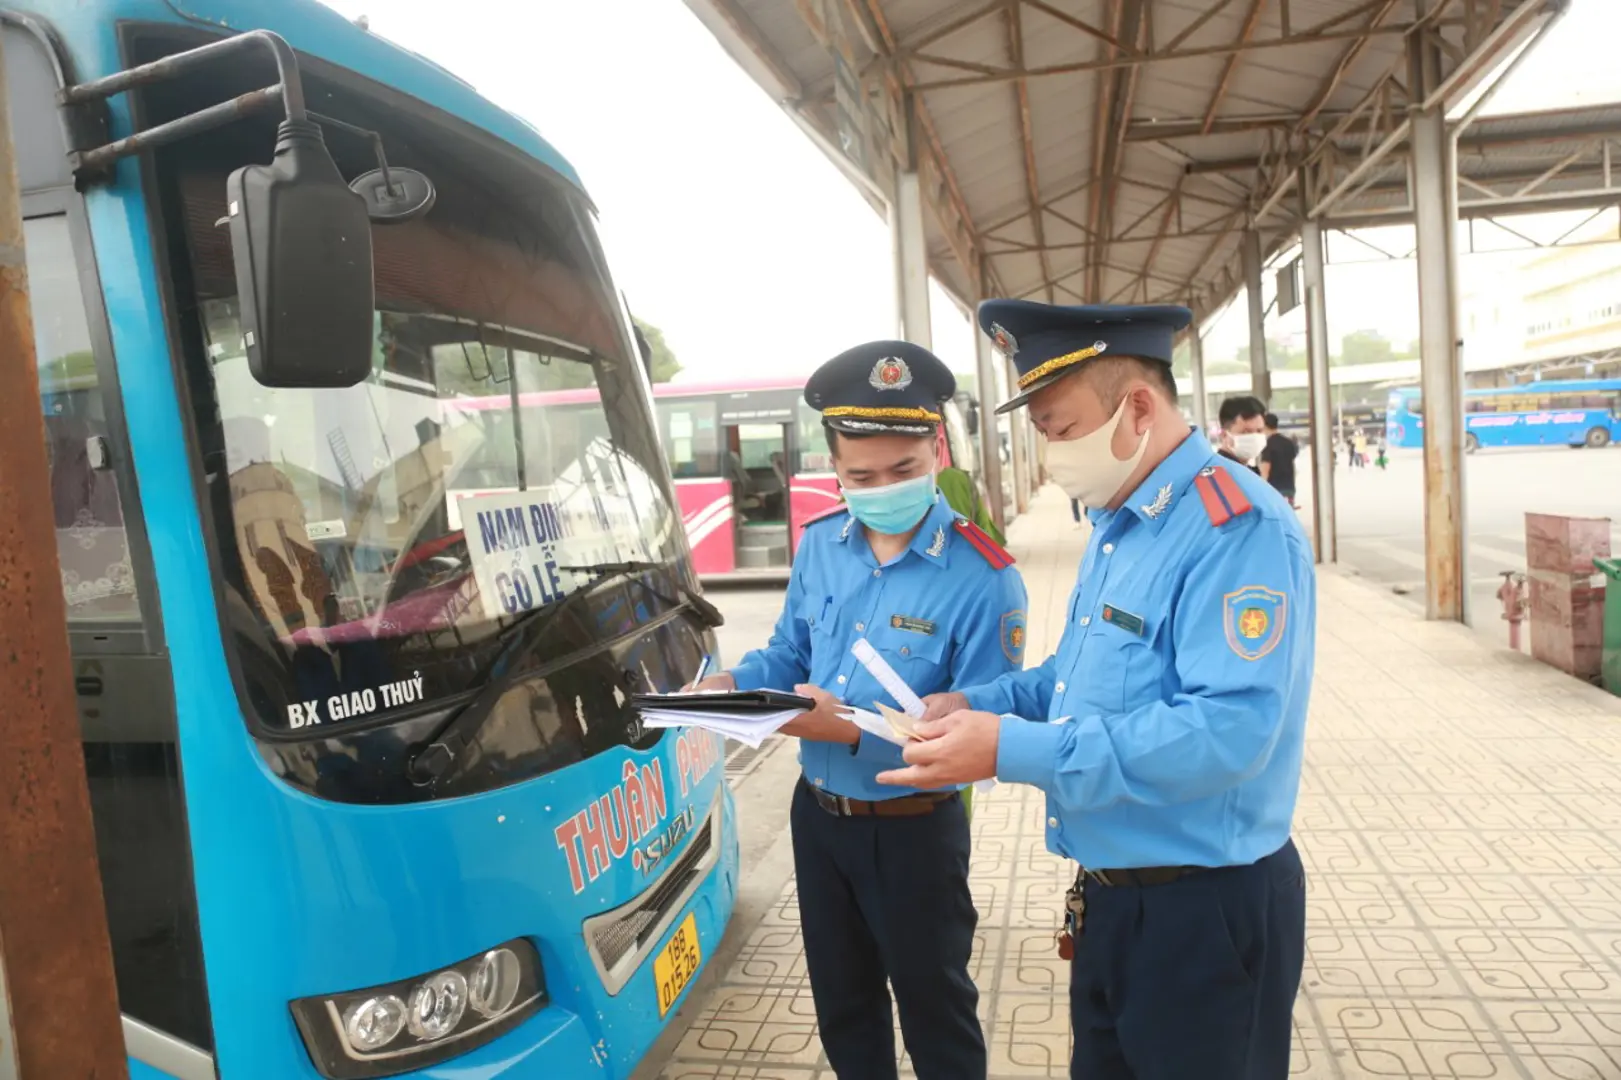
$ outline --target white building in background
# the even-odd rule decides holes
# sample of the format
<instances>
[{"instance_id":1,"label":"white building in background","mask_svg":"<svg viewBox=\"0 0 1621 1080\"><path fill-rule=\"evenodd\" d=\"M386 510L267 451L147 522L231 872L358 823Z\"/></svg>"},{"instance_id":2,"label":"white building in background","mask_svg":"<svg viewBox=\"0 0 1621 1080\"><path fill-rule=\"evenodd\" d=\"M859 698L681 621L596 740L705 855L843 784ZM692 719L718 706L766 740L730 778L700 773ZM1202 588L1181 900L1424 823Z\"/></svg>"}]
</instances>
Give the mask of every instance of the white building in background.
<instances>
[{"instance_id":1,"label":"white building in background","mask_svg":"<svg viewBox=\"0 0 1621 1080\"><path fill-rule=\"evenodd\" d=\"M1594 217L1567 239L1565 246L1474 257L1464 304L1465 368L1481 375L1471 380L1472 385L1502 385L1538 377L1621 377L1621 245L1618 241L1618 215L1612 211Z\"/></svg>"},{"instance_id":2,"label":"white building in background","mask_svg":"<svg viewBox=\"0 0 1621 1080\"><path fill-rule=\"evenodd\" d=\"M1610 210L1589 220L1563 240L1562 246L1465 255L1462 305L1463 365L1471 387L1506 385L1538 378L1621 378L1621 242L1621 214ZM1420 368L1418 360L1398 360L1385 363L1331 367L1330 381L1336 401L1375 400L1386 387L1417 384ZM1249 372L1209 375L1205 385L1212 400L1250 391ZM1307 388L1307 371L1274 370L1271 377L1274 392Z\"/></svg>"}]
</instances>

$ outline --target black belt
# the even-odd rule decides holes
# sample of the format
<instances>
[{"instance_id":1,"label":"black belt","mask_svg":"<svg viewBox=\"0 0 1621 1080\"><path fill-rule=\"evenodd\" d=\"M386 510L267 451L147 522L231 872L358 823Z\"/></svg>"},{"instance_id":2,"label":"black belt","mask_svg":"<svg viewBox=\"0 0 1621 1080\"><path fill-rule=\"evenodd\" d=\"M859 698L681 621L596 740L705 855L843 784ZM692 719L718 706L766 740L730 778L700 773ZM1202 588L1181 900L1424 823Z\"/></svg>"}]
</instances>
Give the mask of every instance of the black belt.
<instances>
[{"instance_id":1,"label":"black belt","mask_svg":"<svg viewBox=\"0 0 1621 1080\"><path fill-rule=\"evenodd\" d=\"M1189 876L1206 871L1213 868L1192 866L1173 866L1107 870L1082 869L1080 875L1082 880L1089 880L1105 887L1138 887L1168 884Z\"/></svg>"},{"instance_id":2,"label":"black belt","mask_svg":"<svg viewBox=\"0 0 1621 1080\"><path fill-rule=\"evenodd\" d=\"M880 817L914 817L933 813L940 805L960 797L958 792L938 792L909 795L887 800L869 801L830 794L810 784L801 777L800 786L810 792L821 809L830 814L841 817L871 816Z\"/></svg>"}]
</instances>

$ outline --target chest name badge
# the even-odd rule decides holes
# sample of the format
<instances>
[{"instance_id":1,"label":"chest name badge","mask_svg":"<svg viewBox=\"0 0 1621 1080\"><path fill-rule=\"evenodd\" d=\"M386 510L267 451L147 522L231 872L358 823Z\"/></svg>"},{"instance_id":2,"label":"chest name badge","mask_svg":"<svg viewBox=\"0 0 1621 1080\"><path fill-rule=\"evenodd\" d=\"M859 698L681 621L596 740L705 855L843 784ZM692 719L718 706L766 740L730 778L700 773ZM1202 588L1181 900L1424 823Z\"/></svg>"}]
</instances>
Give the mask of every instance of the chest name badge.
<instances>
[{"instance_id":1,"label":"chest name badge","mask_svg":"<svg viewBox=\"0 0 1621 1080\"><path fill-rule=\"evenodd\" d=\"M890 620L891 628L932 636L936 631L936 624L930 621L899 615L893 615Z\"/></svg>"},{"instance_id":2,"label":"chest name badge","mask_svg":"<svg viewBox=\"0 0 1621 1080\"><path fill-rule=\"evenodd\" d=\"M1144 620L1139 616L1110 605L1104 605L1102 612L1102 617L1105 622L1112 624L1127 632L1137 636L1142 636L1145 629Z\"/></svg>"}]
</instances>

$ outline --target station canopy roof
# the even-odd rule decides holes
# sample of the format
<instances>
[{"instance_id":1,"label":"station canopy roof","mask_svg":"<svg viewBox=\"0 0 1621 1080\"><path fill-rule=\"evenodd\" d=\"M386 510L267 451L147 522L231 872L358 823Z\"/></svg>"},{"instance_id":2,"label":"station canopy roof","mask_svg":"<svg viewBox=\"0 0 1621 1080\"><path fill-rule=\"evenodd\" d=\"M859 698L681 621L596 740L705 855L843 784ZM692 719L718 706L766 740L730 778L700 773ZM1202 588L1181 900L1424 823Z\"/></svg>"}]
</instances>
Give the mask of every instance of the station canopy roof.
<instances>
[{"instance_id":1,"label":"station canopy roof","mask_svg":"<svg viewBox=\"0 0 1621 1080\"><path fill-rule=\"evenodd\" d=\"M1266 256L1292 243L1306 214L1334 225L1389 224L1411 218L1409 109L1440 106L1457 118L1564 7L1562 0L757 0L686 0L730 54L881 207L893 196L896 168L915 167L922 187L931 271L961 302L1007 295L1056 302L1183 302L1209 314L1242 286L1242 238L1253 228ZM1459 137L1459 212L1466 217L1619 201L1610 183L1610 137L1621 138L1621 108L1476 119Z\"/></svg>"}]
</instances>

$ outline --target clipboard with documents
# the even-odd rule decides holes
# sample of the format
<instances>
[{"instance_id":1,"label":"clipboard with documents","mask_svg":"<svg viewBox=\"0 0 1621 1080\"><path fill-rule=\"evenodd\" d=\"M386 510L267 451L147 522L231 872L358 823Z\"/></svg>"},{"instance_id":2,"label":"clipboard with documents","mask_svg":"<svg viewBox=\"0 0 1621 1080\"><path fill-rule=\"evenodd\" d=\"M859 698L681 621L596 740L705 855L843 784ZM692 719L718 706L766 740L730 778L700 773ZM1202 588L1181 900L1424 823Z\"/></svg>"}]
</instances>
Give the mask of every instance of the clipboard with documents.
<instances>
[{"instance_id":1,"label":"clipboard with documents","mask_svg":"<svg viewBox=\"0 0 1621 1080\"><path fill-rule=\"evenodd\" d=\"M703 691L667 694L634 694L631 700L646 727L655 729L685 727L699 727L756 748L791 719L814 708L815 702L808 697L774 690L750 691Z\"/></svg>"}]
</instances>

